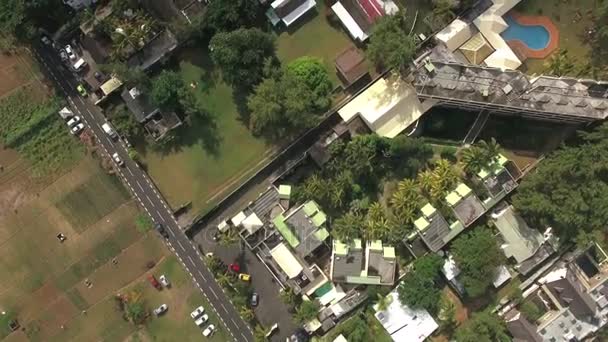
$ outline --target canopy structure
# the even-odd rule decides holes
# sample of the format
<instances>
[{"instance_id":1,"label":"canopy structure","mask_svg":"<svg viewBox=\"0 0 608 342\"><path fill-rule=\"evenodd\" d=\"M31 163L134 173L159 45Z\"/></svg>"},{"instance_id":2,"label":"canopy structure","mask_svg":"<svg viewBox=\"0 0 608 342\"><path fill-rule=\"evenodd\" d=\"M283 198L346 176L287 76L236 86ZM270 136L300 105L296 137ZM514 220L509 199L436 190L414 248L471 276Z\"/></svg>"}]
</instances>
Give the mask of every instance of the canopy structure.
<instances>
[{"instance_id":1,"label":"canopy structure","mask_svg":"<svg viewBox=\"0 0 608 342\"><path fill-rule=\"evenodd\" d=\"M247 230L249 234L253 234L254 233L260 228L263 226L263 223L255 213L252 213L243 220L241 224Z\"/></svg>"},{"instance_id":2,"label":"canopy structure","mask_svg":"<svg viewBox=\"0 0 608 342\"><path fill-rule=\"evenodd\" d=\"M235 227L241 225L241 223L245 220L247 216L241 211L230 220Z\"/></svg>"},{"instance_id":3,"label":"canopy structure","mask_svg":"<svg viewBox=\"0 0 608 342\"><path fill-rule=\"evenodd\" d=\"M304 270L301 264L285 244L281 243L271 250L270 253L272 257L287 276L291 279L296 277Z\"/></svg>"}]
</instances>

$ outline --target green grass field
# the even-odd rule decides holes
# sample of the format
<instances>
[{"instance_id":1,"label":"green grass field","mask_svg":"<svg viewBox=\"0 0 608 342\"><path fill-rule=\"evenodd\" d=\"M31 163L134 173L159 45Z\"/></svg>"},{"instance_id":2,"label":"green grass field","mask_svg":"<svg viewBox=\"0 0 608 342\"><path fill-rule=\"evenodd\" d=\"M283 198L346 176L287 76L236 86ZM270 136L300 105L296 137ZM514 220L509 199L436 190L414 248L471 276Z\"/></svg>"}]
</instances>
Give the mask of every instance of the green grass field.
<instances>
[{"instance_id":1,"label":"green grass field","mask_svg":"<svg viewBox=\"0 0 608 342\"><path fill-rule=\"evenodd\" d=\"M213 68L204 49L193 48L183 52L179 57L179 70L187 84L195 82L198 86L193 90L205 108L215 119L215 128L207 123L196 120L190 126L178 131L180 143L175 150L167 153L150 150L142 151L142 156L150 174L173 209L192 200L192 215L196 215L209 209L223 196L240 184L249 174L253 173L269 148L265 142L253 136L248 129L244 119L239 114L231 88L221 81L218 71Z\"/></svg>"},{"instance_id":2,"label":"green grass field","mask_svg":"<svg viewBox=\"0 0 608 342\"><path fill-rule=\"evenodd\" d=\"M517 11L527 15L541 15L548 16L558 28L560 37L559 42L559 49L567 49L569 54L577 65L581 66L589 64L592 52L592 48L589 44L585 43L582 37L585 31L591 24L589 16L593 14L593 10L599 6L599 0L579 0L573 1L551 0L524 0L514 9ZM544 64L550 57L544 59L528 59L525 63L528 73L542 74L546 68ZM577 19L577 13L582 14L581 18Z\"/></svg>"},{"instance_id":3,"label":"green grass field","mask_svg":"<svg viewBox=\"0 0 608 342\"><path fill-rule=\"evenodd\" d=\"M88 181L67 194L56 203L57 207L73 226L77 228L81 232L125 202L130 196L128 192L116 176L107 175L101 171L91 177Z\"/></svg>"}]
</instances>

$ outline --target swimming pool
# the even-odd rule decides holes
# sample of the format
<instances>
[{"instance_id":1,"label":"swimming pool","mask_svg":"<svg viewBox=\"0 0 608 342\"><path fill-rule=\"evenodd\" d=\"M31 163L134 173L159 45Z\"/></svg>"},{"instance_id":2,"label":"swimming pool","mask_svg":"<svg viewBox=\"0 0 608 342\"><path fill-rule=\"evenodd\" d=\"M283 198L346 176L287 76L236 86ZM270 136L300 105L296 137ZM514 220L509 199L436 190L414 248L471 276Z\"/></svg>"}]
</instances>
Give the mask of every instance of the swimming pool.
<instances>
[{"instance_id":1,"label":"swimming pool","mask_svg":"<svg viewBox=\"0 0 608 342\"><path fill-rule=\"evenodd\" d=\"M508 25L508 28L500 35L506 40L521 40L526 46L532 50L541 50L547 47L550 41L550 35L548 30L544 26L538 25L521 25L510 16L505 16L504 18Z\"/></svg>"}]
</instances>

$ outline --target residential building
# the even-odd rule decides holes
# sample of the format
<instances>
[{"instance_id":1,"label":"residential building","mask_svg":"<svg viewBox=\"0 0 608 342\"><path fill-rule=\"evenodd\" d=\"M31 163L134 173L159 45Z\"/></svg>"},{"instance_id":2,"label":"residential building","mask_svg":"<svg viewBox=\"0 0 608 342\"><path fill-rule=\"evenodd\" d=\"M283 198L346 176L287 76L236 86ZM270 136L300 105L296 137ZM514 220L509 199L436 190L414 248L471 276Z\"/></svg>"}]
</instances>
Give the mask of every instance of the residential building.
<instances>
[{"instance_id":1,"label":"residential building","mask_svg":"<svg viewBox=\"0 0 608 342\"><path fill-rule=\"evenodd\" d=\"M492 207L514 190L518 185L517 181L521 178L522 174L518 167L511 161L501 154L500 153L494 161L476 174L476 181L480 182L485 190L485 193L479 194L482 200L483 206L488 209Z\"/></svg>"},{"instance_id":2,"label":"residential building","mask_svg":"<svg viewBox=\"0 0 608 342\"><path fill-rule=\"evenodd\" d=\"M397 290L397 288L388 294L391 299L387 309L382 311L378 311L378 304L374 308L376 311L375 316L376 318L395 342L424 342L434 331L438 329L438 325L429 313L423 309L412 309L400 302Z\"/></svg>"},{"instance_id":3,"label":"residential building","mask_svg":"<svg viewBox=\"0 0 608 342\"><path fill-rule=\"evenodd\" d=\"M147 95L135 87L128 89L122 89L121 96L128 108L139 123L144 125L145 130L156 140L160 139L169 131L180 126L182 122L178 116L173 112L161 111L158 107L153 105Z\"/></svg>"},{"instance_id":4,"label":"residential building","mask_svg":"<svg viewBox=\"0 0 608 342\"><path fill-rule=\"evenodd\" d=\"M332 6L332 10L347 30L354 40L361 43L367 40L371 32L371 28L376 21L381 17L385 15L391 15L397 13L399 10L398 6L391 0L339 0Z\"/></svg>"},{"instance_id":5,"label":"residential building","mask_svg":"<svg viewBox=\"0 0 608 342\"><path fill-rule=\"evenodd\" d=\"M501 247L507 258L513 259L516 263L515 268L524 276L550 257L555 251L554 247L550 244L538 230L530 228L520 215L518 215L513 207L509 205L505 208L498 211L492 215L493 223L499 231L501 236Z\"/></svg>"},{"instance_id":6,"label":"residential building","mask_svg":"<svg viewBox=\"0 0 608 342\"><path fill-rule=\"evenodd\" d=\"M461 279L460 280L461 271L456 262L451 254L448 254L444 261L441 272L442 272L444 276L451 286L459 295L463 296L467 293L463 283ZM496 268L494 279L492 280L492 284L495 288L499 288L512 278L511 274L505 265L501 265Z\"/></svg>"},{"instance_id":7,"label":"residential building","mask_svg":"<svg viewBox=\"0 0 608 342\"><path fill-rule=\"evenodd\" d=\"M608 322L608 256L597 244L584 251L579 251L567 255L554 266L550 271L540 278L528 289L524 290L524 300L533 304L541 311L542 316L530 324L534 324L536 332L543 341L582 341L598 330ZM521 336L522 332L522 325L526 325L525 330L531 330L528 324L517 314L522 310L513 309L505 314L505 319L510 332L514 336ZM525 333L534 336L532 332Z\"/></svg>"},{"instance_id":8,"label":"residential building","mask_svg":"<svg viewBox=\"0 0 608 342\"><path fill-rule=\"evenodd\" d=\"M329 236L326 226L327 218L326 214L320 210L319 206L316 202L311 200L294 209L287 213L282 213L275 217L272 221L275 227L284 239L296 252L300 257L305 258L309 256L322 246L325 245L325 241Z\"/></svg>"},{"instance_id":9,"label":"residential building","mask_svg":"<svg viewBox=\"0 0 608 342\"><path fill-rule=\"evenodd\" d=\"M360 239L355 239L350 243L344 243L338 240L334 240L333 243L330 274L333 281L340 283L372 285L393 285L395 280L397 261L394 247L384 246L382 242L378 240L374 241L368 241L364 249Z\"/></svg>"},{"instance_id":10,"label":"residential building","mask_svg":"<svg viewBox=\"0 0 608 342\"><path fill-rule=\"evenodd\" d=\"M437 252L442 248L450 241L466 228L458 221L448 223L444 217L428 202L421 210L422 215L417 219L414 222L415 231L407 238L408 240L412 239L418 234L432 252Z\"/></svg>"},{"instance_id":11,"label":"residential building","mask_svg":"<svg viewBox=\"0 0 608 342\"><path fill-rule=\"evenodd\" d=\"M369 66L362 51L361 51L356 47L352 46L338 55L335 60L335 66L339 76L346 87L356 82L366 75L369 75Z\"/></svg>"},{"instance_id":12,"label":"residential building","mask_svg":"<svg viewBox=\"0 0 608 342\"><path fill-rule=\"evenodd\" d=\"M468 186L463 183L459 183L453 192L451 192L444 198L448 205L453 211L457 219L466 227L470 226L473 223L486 212L486 209L476 195Z\"/></svg>"},{"instance_id":13,"label":"residential building","mask_svg":"<svg viewBox=\"0 0 608 342\"><path fill-rule=\"evenodd\" d=\"M316 8L316 0L276 0L271 3L271 6L266 13L266 15L274 27L280 22L282 22L288 27L291 25L309 11Z\"/></svg>"},{"instance_id":14,"label":"residential building","mask_svg":"<svg viewBox=\"0 0 608 342\"><path fill-rule=\"evenodd\" d=\"M97 2L96 0L63 0L63 3L71 7L75 10L80 10L86 7L88 7Z\"/></svg>"}]
</instances>

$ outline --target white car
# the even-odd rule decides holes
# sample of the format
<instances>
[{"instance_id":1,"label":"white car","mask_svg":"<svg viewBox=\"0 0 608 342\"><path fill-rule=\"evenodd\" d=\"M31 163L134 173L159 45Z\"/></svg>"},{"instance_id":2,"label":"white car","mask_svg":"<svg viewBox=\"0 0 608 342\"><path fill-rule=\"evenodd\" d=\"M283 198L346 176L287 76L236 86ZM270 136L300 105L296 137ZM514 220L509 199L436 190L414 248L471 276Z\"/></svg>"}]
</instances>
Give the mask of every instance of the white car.
<instances>
[{"instance_id":1,"label":"white car","mask_svg":"<svg viewBox=\"0 0 608 342\"><path fill-rule=\"evenodd\" d=\"M195 320L195 324L200 327L202 328L206 322L207 322L209 318L207 314L203 314L203 315L199 317L199 318Z\"/></svg>"},{"instance_id":2,"label":"white car","mask_svg":"<svg viewBox=\"0 0 608 342\"><path fill-rule=\"evenodd\" d=\"M163 304L158 307L159 308L154 309L153 313L157 316L159 316L166 312L168 309L168 308L167 304Z\"/></svg>"},{"instance_id":3,"label":"white car","mask_svg":"<svg viewBox=\"0 0 608 342\"><path fill-rule=\"evenodd\" d=\"M211 324L202 332L203 336L208 337L210 337L215 331L215 326L212 324Z\"/></svg>"},{"instance_id":4,"label":"white car","mask_svg":"<svg viewBox=\"0 0 608 342\"><path fill-rule=\"evenodd\" d=\"M67 124L70 128L81 122L81 118L79 116L75 116L73 117L67 121Z\"/></svg>"},{"instance_id":5,"label":"white car","mask_svg":"<svg viewBox=\"0 0 608 342\"><path fill-rule=\"evenodd\" d=\"M205 310L204 310L203 306L200 306L194 310L190 315L193 318L191 319L196 319L203 314Z\"/></svg>"},{"instance_id":6,"label":"white car","mask_svg":"<svg viewBox=\"0 0 608 342\"><path fill-rule=\"evenodd\" d=\"M68 56L70 60L75 60L77 57L72 48L70 45L66 45L64 49Z\"/></svg>"},{"instance_id":7,"label":"white car","mask_svg":"<svg viewBox=\"0 0 608 342\"><path fill-rule=\"evenodd\" d=\"M112 158L116 163L119 166L124 166L124 163L118 154L119 153L114 153L112 156Z\"/></svg>"},{"instance_id":8,"label":"white car","mask_svg":"<svg viewBox=\"0 0 608 342\"><path fill-rule=\"evenodd\" d=\"M79 123L72 127L71 128L71 132L73 135L77 135L82 132L83 128L84 130L84 125L83 123Z\"/></svg>"},{"instance_id":9,"label":"white car","mask_svg":"<svg viewBox=\"0 0 608 342\"><path fill-rule=\"evenodd\" d=\"M165 275L161 275L159 278L160 283L165 287L170 287L170 285L171 285L169 281L166 277Z\"/></svg>"}]
</instances>

